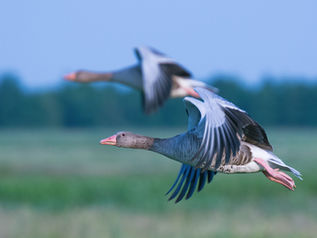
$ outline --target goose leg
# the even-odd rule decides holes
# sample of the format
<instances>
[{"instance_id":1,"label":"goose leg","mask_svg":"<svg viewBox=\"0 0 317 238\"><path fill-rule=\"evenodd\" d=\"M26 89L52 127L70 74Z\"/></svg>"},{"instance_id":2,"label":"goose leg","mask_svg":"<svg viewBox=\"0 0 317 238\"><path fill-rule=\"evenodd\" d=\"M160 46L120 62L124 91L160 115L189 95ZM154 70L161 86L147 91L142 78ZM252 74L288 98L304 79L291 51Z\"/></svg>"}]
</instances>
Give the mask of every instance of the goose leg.
<instances>
[{"instance_id":1,"label":"goose leg","mask_svg":"<svg viewBox=\"0 0 317 238\"><path fill-rule=\"evenodd\" d=\"M293 191L296 186L294 180L289 176L285 173L280 171L278 168L274 169L270 167L268 163L264 160L259 158L255 158L254 161L260 165L265 169L263 172L264 175L270 180L281 184L287 188Z\"/></svg>"}]
</instances>

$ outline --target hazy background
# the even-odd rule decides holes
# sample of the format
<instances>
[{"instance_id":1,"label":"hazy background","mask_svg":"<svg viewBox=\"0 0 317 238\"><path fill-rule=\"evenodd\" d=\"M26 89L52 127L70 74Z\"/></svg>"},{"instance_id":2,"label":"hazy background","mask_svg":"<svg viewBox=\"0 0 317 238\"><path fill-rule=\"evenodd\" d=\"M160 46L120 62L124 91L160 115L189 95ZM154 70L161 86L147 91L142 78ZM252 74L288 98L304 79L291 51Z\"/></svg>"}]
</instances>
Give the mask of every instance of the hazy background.
<instances>
[{"instance_id":1,"label":"hazy background","mask_svg":"<svg viewBox=\"0 0 317 238\"><path fill-rule=\"evenodd\" d=\"M294 1L284 0L264 0L256 1L248 0L200 1L169 0L155 1L138 0L134 1L70 0L43 1L39 0L21 1L14 0L0 2L0 72L12 71L21 77L24 84L31 88L47 87L56 85L64 73L81 68L97 70L114 69L136 62L131 48L140 45L149 45L157 48L173 57L189 68L197 78L205 78L216 73L231 73L239 76L250 83L258 82L265 73L278 78L285 76L299 76L314 80L317 73L316 63L317 59L317 33L316 29L317 17L315 13L317 2L313 0Z\"/></svg>"},{"instance_id":2,"label":"hazy background","mask_svg":"<svg viewBox=\"0 0 317 238\"><path fill-rule=\"evenodd\" d=\"M58 1L1 1L0 9L0 238L135 237L315 237L317 232L317 185L316 181L317 103L317 31L316 1L156 1ZM305 181L294 179L297 187L293 193L260 174L234 175L217 175L212 183L190 199L177 204L168 201L164 194L175 179L180 165L154 153L98 145L99 140L109 136L122 129L156 137L168 137L185 131L187 120L181 99L170 100L155 114L148 116L143 114L139 92L108 83L82 85L64 82L61 75L77 69L104 70L117 69L136 62L132 49L139 45L150 45L177 59L197 77L220 89L220 94L244 109L266 129L275 153L287 163L302 172Z\"/></svg>"}]
</instances>

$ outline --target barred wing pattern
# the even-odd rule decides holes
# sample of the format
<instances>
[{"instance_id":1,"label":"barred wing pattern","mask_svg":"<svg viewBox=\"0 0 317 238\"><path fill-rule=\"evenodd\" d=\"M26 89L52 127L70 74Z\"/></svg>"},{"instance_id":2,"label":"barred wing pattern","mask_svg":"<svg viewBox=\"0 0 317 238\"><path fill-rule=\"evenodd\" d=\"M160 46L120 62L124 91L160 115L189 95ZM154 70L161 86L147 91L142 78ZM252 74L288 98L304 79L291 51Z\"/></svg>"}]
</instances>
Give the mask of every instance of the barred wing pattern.
<instances>
[{"instance_id":1,"label":"barred wing pattern","mask_svg":"<svg viewBox=\"0 0 317 238\"><path fill-rule=\"evenodd\" d=\"M188 97L184 99L187 103L190 103L197 108L200 114L200 119L196 127L197 131L202 131L203 135L201 145L193 159L196 163L196 167L206 169L210 168L217 169L220 165L224 154L225 163L229 162L231 156L235 156L239 149L240 145L240 137L242 133L242 128L239 128L239 124L240 118L235 118L228 109L229 108L243 112L245 112L223 99L219 104L220 97L217 95L203 88L197 88L196 90L203 101Z\"/></svg>"}]
</instances>

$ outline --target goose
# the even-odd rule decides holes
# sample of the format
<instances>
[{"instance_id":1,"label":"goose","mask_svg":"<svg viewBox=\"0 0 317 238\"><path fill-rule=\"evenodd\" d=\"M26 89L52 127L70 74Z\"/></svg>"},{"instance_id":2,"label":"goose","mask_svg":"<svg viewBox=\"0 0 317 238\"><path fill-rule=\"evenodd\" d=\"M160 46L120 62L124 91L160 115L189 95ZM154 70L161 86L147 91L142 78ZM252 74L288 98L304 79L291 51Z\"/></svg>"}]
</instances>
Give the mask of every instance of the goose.
<instances>
[{"instance_id":1,"label":"goose","mask_svg":"<svg viewBox=\"0 0 317 238\"><path fill-rule=\"evenodd\" d=\"M135 134L131 132L119 132L112 136L100 141L100 144L129 148L149 150L163 155L182 164L177 177L167 194L172 193L168 200L174 199L177 195L176 203L180 201L184 198L189 199L197 187L198 192L203 189L207 181L209 184L217 173L233 174L236 173L249 173L262 172L269 179L282 185L291 190L296 188L294 180L288 175L280 170L288 171L292 173L297 177L302 180L302 174L295 169L287 165L273 153L272 147L263 128L256 122L243 110L216 94L204 88L195 88L195 91L199 94L200 98L195 98L188 96L183 99L188 117L188 131L170 138L163 139L144 136Z\"/></svg>"},{"instance_id":2,"label":"goose","mask_svg":"<svg viewBox=\"0 0 317 238\"><path fill-rule=\"evenodd\" d=\"M196 97L198 96L193 87L203 87L208 88L213 91L217 92L216 88L210 86L204 82L192 79L191 73L171 58L153 48L143 46L135 48L135 53L138 60L138 64L115 71L100 73L82 70L68 74L63 77L67 80L85 83L100 81L112 81L120 83L141 91L142 93L144 111L148 114L155 111L170 97L174 98L179 97L184 97L188 95Z\"/></svg>"}]
</instances>

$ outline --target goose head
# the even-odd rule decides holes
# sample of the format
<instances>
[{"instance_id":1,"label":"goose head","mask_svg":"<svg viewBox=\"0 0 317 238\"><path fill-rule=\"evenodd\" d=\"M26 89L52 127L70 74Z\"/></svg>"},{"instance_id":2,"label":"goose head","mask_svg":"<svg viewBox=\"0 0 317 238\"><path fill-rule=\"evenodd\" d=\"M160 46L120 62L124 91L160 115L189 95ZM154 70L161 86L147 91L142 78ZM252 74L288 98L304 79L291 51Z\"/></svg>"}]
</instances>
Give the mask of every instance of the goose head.
<instances>
[{"instance_id":1,"label":"goose head","mask_svg":"<svg viewBox=\"0 0 317 238\"><path fill-rule=\"evenodd\" d=\"M154 139L149 137L144 136L135 134L131 132L122 131L124 132L119 132L115 134L114 135L100 141L100 144L105 145L111 145L119 147L129 148L142 149L149 149L153 144Z\"/></svg>"}]
</instances>

